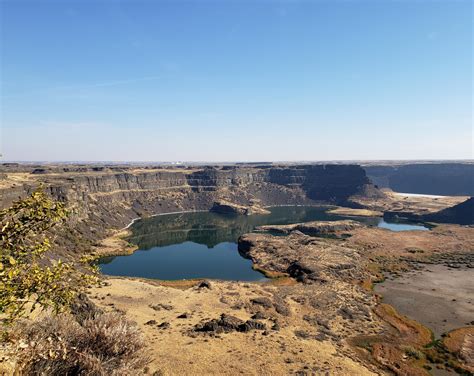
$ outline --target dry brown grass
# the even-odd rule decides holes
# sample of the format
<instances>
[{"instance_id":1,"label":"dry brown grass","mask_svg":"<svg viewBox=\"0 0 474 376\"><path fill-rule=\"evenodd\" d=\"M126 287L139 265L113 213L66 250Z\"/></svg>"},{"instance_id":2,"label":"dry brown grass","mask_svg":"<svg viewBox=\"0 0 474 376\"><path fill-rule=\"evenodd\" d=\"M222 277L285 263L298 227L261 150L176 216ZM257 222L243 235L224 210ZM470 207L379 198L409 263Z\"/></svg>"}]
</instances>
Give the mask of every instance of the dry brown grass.
<instances>
[{"instance_id":1,"label":"dry brown grass","mask_svg":"<svg viewBox=\"0 0 474 376\"><path fill-rule=\"evenodd\" d=\"M452 331L444 338L443 343L447 350L456 355L464 364L461 365L464 369L470 372L474 372L474 327L464 327Z\"/></svg>"},{"instance_id":2,"label":"dry brown grass","mask_svg":"<svg viewBox=\"0 0 474 376\"><path fill-rule=\"evenodd\" d=\"M86 319L80 324L70 315L48 316L40 320L29 323L18 330L17 349L18 368L21 374L30 375L89 375L98 376L143 374L143 370L150 361L145 350L145 345L138 327L117 313L105 313Z\"/></svg>"},{"instance_id":3,"label":"dry brown grass","mask_svg":"<svg viewBox=\"0 0 474 376\"><path fill-rule=\"evenodd\" d=\"M398 313L395 308L387 304L382 303L378 305L375 311L377 315L397 330L400 339L404 340L404 343L417 345L418 346L423 346L427 345L433 341L433 336L432 332L421 324Z\"/></svg>"}]
</instances>

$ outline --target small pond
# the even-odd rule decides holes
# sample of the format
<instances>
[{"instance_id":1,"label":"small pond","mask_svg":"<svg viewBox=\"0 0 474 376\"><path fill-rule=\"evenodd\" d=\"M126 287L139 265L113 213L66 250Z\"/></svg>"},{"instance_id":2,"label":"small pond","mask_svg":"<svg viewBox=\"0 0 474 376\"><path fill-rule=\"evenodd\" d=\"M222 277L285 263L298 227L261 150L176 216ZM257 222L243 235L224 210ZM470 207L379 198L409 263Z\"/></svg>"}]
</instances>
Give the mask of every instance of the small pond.
<instances>
[{"instance_id":1,"label":"small pond","mask_svg":"<svg viewBox=\"0 0 474 376\"><path fill-rule=\"evenodd\" d=\"M262 274L252 269L252 262L240 256L237 249L237 239L243 234L253 231L256 226L271 224L287 224L319 220L338 220L347 218L326 213L327 208L319 207L283 206L270 208L271 214L246 216L238 215L225 215L208 212L199 212L161 215L137 221L131 226L132 236L128 239L130 243L137 245L138 250L131 255L111 257L106 257L100 260L100 269L104 274L170 280L205 278L228 280L257 281L265 279ZM424 226L399 223L388 223L380 218L352 218L372 226L380 226L394 231L415 230L428 230Z\"/></svg>"},{"instance_id":2,"label":"small pond","mask_svg":"<svg viewBox=\"0 0 474 376\"><path fill-rule=\"evenodd\" d=\"M389 230L398 232L399 231L409 231L413 230L424 231L429 231L429 227L427 227L421 224L413 224L401 222L386 222L385 220L381 219L380 220L377 224L377 227L384 228Z\"/></svg>"}]
</instances>

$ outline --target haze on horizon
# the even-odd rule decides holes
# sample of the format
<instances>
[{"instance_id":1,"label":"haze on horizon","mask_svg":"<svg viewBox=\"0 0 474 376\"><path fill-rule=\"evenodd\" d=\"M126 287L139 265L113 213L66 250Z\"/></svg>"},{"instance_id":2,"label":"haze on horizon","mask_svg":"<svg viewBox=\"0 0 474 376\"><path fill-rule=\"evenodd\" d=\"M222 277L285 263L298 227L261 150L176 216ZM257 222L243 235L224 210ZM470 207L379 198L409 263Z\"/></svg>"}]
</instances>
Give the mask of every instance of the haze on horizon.
<instances>
[{"instance_id":1,"label":"haze on horizon","mask_svg":"<svg viewBox=\"0 0 474 376\"><path fill-rule=\"evenodd\" d=\"M172 1L23 1L3 0L1 4L1 118L0 151L5 161L241 161L473 159L472 1L467 0L453 1L315 1L311 2L269 1L248 2Z\"/></svg>"}]
</instances>

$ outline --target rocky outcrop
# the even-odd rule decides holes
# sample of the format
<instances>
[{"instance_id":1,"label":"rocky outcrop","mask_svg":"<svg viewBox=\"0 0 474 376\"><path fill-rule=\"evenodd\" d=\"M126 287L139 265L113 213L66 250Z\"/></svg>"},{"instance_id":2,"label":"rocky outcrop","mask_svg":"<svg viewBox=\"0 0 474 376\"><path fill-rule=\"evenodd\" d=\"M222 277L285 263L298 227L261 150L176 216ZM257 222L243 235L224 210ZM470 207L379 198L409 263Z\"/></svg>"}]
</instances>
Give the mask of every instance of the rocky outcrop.
<instances>
[{"instance_id":1,"label":"rocky outcrop","mask_svg":"<svg viewBox=\"0 0 474 376\"><path fill-rule=\"evenodd\" d=\"M403 219L420 222L425 221L425 222L446 223L465 225L474 225L474 197L472 197L467 200L459 204L433 213L425 214L419 214L407 211L386 211L384 214L384 218L390 220Z\"/></svg>"},{"instance_id":2,"label":"rocky outcrop","mask_svg":"<svg viewBox=\"0 0 474 376\"><path fill-rule=\"evenodd\" d=\"M194 330L197 332L209 332L218 334L221 333L228 333L233 331L244 332L248 332L254 330L265 330L266 326L265 324L256 320L250 320L244 321L236 317L226 314L222 314L219 319L214 319L201 323L196 326Z\"/></svg>"},{"instance_id":3,"label":"rocky outcrop","mask_svg":"<svg viewBox=\"0 0 474 376\"><path fill-rule=\"evenodd\" d=\"M215 201L210 211L223 214L237 214L242 215L263 214L269 214L269 211L257 205L246 206L237 204L227 201L221 200L223 201Z\"/></svg>"},{"instance_id":4,"label":"rocky outcrop","mask_svg":"<svg viewBox=\"0 0 474 376\"><path fill-rule=\"evenodd\" d=\"M317 221L285 225L269 225L259 226L255 229L258 231L270 232L286 234L297 231L307 235L323 235L332 234L332 233L349 231L362 226L362 224L358 222L350 220L339 220L337 221Z\"/></svg>"},{"instance_id":5,"label":"rocky outcrop","mask_svg":"<svg viewBox=\"0 0 474 376\"><path fill-rule=\"evenodd\" d=\"M458 357L464 364L462 364L462 368L466 371L470 373L474 373L474 327L465 327L454 330L447 334L443 340L443 344L447 349Z\"/></svg>"},{"instance_id":6,"label":"rocky outcrop","mask_svg":"<svg viewBox=\"0 0 474 376\"><path fill-rule=\"evenodd\" d=\"M472 197L467 200L461 203L450 208L445 209L435 213L421 216L423 220L427 221L443 223L451 223L465 225L474 225L474 197Z\"/></svg>"},{"instance_id":7,"label":"rocky outcrop","mask_svg":"<svg viewBox=\"0 0 474 376\"><path fill-rule=\"evenodd\" d=\"M215 201L210 211L213 212L223 214L235 214L246 215L248 212L248 207L247 207L226 201L217 201L216 203Z\"/></svg>"},{"instance_id":8,"label":"rocky outcrop","mask_svg":"<svg viewBox=\"0 0 474 376\"><path fill-rule=\"evenodd\" d=\"M249 207L246 214L249 215L263 215L270 214L270 211L264 208L257 205L253 205Z\"/></svg>"},{"instance_id":9,"label":"rocky outcrop","mask_svg":"<svg viewBox=\"0 0 474 376\"><path fill-rule=\"evenodd\" d=\"M308 236L296 231L285 237L253 233L244 235L239 238L238 248L241 255L252 260L261 269L272 272L285 273L295 278L299 281L310 283L314 282L323 283L347 280L363 279L364 272L360 261L361 257L356 250L335 242L329 242L324 239Z\"/></svg>"}]
</instances>

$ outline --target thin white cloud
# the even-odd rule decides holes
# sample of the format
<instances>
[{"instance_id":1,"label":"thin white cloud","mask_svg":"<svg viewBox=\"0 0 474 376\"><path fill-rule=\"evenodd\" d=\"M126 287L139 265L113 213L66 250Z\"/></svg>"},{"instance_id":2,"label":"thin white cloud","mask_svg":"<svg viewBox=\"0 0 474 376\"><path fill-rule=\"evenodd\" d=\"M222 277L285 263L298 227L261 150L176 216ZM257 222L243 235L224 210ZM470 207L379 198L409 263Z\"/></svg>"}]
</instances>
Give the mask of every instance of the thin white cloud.
<instances>
[{"instance_id":1,"label":"thin white cloud","mask_svg":"<svg viewBox=\"0 0 474 376\"><path fill-rule=\"evenodd\" d=\"M135 83L140 82L158 80L163 78L163 76L147 76L145 77L136 78L128 79L116 80L103 82L93 83L82 85L69 85L44 88L36 90L2 96L0 97L3 99L13 98L27 95L36 94L45 94L58 91L80 90L96 88L105 87L110 87Z\"/></svg>"}]
</instances>

